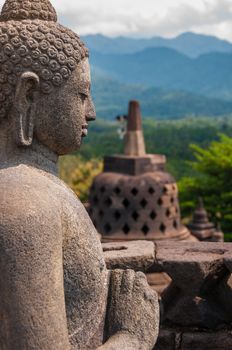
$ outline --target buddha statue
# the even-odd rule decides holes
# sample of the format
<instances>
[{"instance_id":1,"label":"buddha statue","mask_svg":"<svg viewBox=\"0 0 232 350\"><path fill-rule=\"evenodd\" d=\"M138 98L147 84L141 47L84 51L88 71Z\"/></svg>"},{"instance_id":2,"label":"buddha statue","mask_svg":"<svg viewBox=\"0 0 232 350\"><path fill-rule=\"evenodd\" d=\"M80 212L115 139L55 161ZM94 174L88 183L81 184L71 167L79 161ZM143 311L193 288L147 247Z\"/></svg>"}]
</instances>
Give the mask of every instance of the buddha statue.
<instances>
[{"instance_id":1,"label":"buddha statue","mask_svg":"<svg viewBox=\"0 0 232 350\"><path fill-rule=\"evenodd\" d=\"M96 118L90 92L90 72L88 60L88 51L77 35L57 23L56 12L48 0L6 0L0 16L0 321L0 350L16 350L122 349L147 350L152 349L156 341L158 330L158 305L157 296L151 291L143 274L129 270L107 271L100 242L98 235L85 209L73 192L58 178L57 165L58 157L79 149L83 138L88 134L88 123Z\"/></svg>"}]
</instances>

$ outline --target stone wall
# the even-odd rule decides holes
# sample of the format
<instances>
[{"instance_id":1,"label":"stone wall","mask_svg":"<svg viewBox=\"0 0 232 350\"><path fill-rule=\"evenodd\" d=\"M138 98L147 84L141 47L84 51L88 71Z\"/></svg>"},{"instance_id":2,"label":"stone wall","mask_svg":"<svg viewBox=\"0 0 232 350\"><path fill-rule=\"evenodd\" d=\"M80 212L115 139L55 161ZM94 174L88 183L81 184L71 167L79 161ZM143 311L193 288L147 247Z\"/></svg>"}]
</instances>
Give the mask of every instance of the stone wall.
<instances>
[{"instance_id":1,"label":"stone wall","mask_svg":"<svg viewBox=\"0 0 232 350\"><path fill-rule=\"evenodd\" d=\"M232 347L232 244L220 243L157 243L136 241L129 243L112 243L103 245L106 262L109 268L130 268L151 273L165 272L171 278L171 282L161 295L160 299L161 315L160 335L154 350L204 350L208 349L219 350L226 350Z\"/></svg>"}]
</instances>

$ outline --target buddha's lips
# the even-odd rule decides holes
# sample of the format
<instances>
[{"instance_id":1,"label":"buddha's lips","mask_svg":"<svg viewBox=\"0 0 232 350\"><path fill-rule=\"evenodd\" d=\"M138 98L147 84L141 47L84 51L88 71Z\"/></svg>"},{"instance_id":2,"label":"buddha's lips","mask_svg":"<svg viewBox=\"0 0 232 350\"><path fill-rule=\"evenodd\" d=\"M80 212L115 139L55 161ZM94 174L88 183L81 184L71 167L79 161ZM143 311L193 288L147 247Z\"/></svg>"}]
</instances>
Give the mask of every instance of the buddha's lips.
<instances>
[{"instance_id":1,"label":"buddha's lips","mask_svg":"<svg viewBox=\"0 0 232 350\"><path fill-rule=\"evenodd\" d=\"M88 124L84 124L83 126L82 124L82 137L86 137L88 134Z\"/></svg>"}]
</instances>

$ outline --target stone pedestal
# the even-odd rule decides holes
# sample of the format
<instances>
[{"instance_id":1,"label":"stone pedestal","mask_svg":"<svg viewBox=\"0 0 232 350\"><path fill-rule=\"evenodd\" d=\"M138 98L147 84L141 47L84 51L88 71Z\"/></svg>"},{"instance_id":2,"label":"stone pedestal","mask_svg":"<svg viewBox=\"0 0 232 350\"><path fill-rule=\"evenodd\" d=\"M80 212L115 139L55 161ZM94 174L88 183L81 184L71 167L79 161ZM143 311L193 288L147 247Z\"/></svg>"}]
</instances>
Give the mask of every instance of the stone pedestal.
<instances>
[{"instance_id":1,"label":"stone pedestal","mask_svg":"<svg viewBox=\"0 0 232 350\"><path fill-rule=\"evenodd\" d=\"M153 350L226 350L231 348L232 338L232 244L214 243L179 243L173 242L171 246L168 242L159 242L153 245L155 257L152 264L152 242L133 242L119 243L103 244L104 249L108 249L106 258L107 266L113 269L114 267L127 268L132 266L138 270L145 268L144 272L150 273L159 272L164 272L171 277L171 282L166 290L160 295L161 317L161 323L158 341Z\"/></svg>"}]
</instances>

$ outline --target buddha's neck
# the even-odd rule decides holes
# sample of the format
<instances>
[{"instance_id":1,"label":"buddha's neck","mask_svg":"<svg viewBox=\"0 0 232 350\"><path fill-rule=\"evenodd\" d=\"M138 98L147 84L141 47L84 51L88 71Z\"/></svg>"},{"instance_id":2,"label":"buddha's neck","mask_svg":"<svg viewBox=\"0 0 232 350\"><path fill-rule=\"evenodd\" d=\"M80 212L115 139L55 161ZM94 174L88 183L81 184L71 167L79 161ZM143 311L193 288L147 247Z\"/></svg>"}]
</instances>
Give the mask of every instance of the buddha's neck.
<instances>
[{"instance_id":1,"label":"buddha's neck","mask_svg":"<svg viewBox=\"0 0 232 350\"><path fill-rule=\"evenodd\" d=\"M58 176L58 165L57 167L58 156L53 152L43 145L38 142L37 140L33 140L32 146L28 147L17 147L12 136L7 132L4 133L1 129L0 134L0 168L4 168L8 167L15 166L22 164L28 165L53 174L53 175Z\"/></svg>"}]
</instances>

